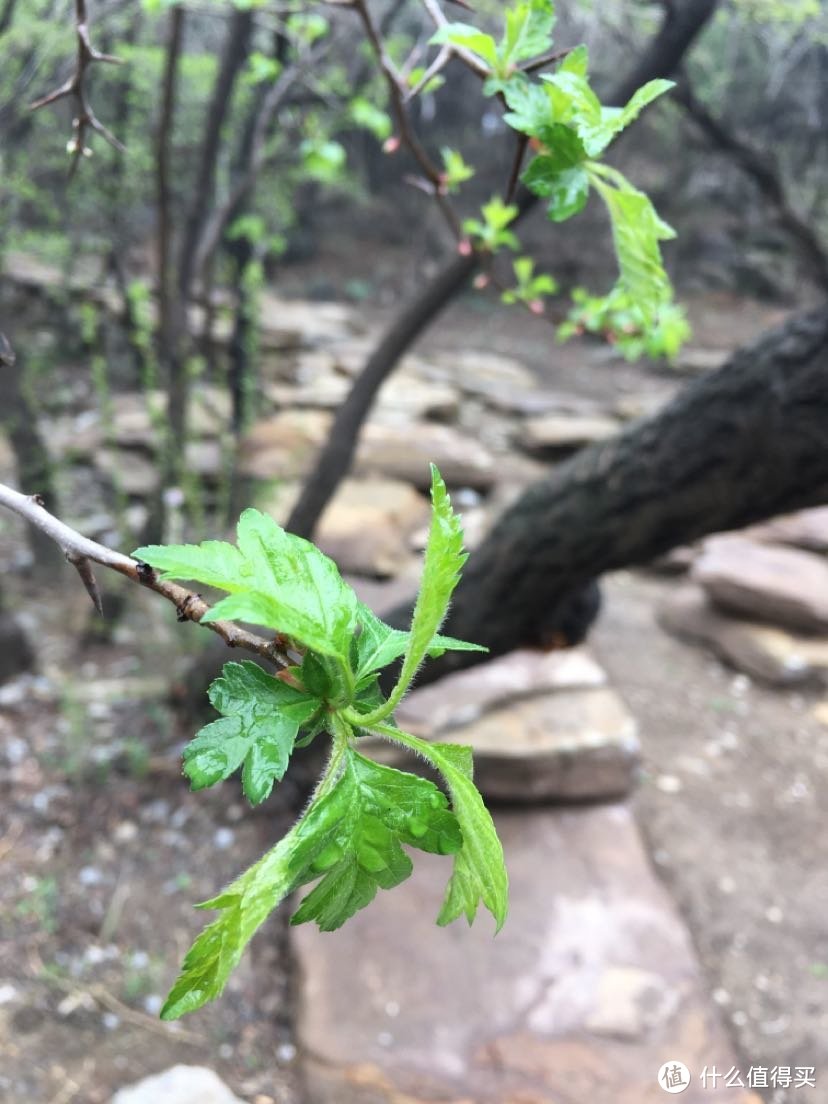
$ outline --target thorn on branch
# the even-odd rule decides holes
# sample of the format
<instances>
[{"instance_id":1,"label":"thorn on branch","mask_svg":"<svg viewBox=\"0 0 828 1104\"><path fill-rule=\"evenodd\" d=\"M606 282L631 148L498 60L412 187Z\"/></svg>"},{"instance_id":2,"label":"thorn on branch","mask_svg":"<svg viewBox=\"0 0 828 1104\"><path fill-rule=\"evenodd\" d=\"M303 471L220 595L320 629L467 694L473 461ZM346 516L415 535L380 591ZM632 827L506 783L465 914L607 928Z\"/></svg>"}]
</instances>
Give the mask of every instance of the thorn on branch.
<instances>
[{"instance_id":1,"label":"thorn on branch","mask_svg":"<svg viewBox=\"0 0 828 1104\"><path fill-rule=\"evenodd\" d=\"M89 560L85 557L71 553L67 553L66 558L77 570L86 590L89 595L98 614L103 617L103 606L101 594ZM32 496L36 500L41 496Z\"/></svg>"}]
</instances>

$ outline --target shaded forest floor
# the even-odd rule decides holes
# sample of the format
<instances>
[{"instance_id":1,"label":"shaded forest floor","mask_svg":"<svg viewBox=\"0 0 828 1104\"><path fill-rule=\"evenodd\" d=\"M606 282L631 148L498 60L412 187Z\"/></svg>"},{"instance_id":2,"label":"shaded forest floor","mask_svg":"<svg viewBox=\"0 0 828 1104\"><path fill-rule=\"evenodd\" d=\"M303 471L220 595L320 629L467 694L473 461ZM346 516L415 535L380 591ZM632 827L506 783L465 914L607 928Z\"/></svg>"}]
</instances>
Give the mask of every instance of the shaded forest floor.
<instances>
[{"instance_id":1,"label":"shaded forest floor","mask_svg":"<svg viewBox=\"0 0 828 1104\"><path fill-rule=\"evenodd\" d=\"M104 1103L118 1087L178 1061L209 1064L242 1096L259 1104L292 1104L303 1099L292 1027L296 988L282 918L273 920L240 967L221 1003L176 1028L156 1019L163 994L203 917L190 909L244 867L281 834L302 793L287 791L266 813L252 814L233 794L189 794L178 773L178 752L191 731L157 686L182 631L156 610L153 595L143 595L131 639L89 643L81 656L60 632L67 609L27 583L14 602L39 604L34 620L48 641L40 675L0 688L0 855L2 859L0 962L0 1100L37 1104ZM747 1065L808 1065L828 1073L827 833L819 800L828 779L828 730L812 716L820 693L766 690L731 672L707 654L672 640L655 625L653 610L675 582L636 572L608 579L604 610L592 644L640 726L646 774L632 801L656 865L688 921L713 993ZM612 405L623 399L644 404L666 398L682 381L667 373L612 360L591 346L556 347L545 327L467 299L448 312L423 342L422 351L474 347L516 356L536 373L540 386ZM726 350L750 339L783 313L724 295L691 305L699 344ZM0 557L8 564L15 555L8 535L2 536ZM366 306L368 323L380 317Z\"/></svg>"}]
</instances>

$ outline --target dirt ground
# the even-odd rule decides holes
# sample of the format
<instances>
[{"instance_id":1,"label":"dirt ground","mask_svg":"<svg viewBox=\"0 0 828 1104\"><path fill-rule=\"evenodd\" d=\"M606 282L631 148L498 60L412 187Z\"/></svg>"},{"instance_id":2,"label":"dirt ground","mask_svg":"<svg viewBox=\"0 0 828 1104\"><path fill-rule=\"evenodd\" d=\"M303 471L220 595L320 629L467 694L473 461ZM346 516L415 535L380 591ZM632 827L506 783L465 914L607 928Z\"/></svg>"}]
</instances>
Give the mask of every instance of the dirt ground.
<instances>
[{"instance_id":1,"label":"dirt ground","mask_svg":"<svg viewBox=\"0 0 828 1104\"><path fill-rule=\"evenodd\" d=\"M258 1104L293 1104L303 1098L291 1025L296 986L281 923L273 920L236 973L220 1005L179 1026L157 1021L161 1000L185 950L204 920L190 905L211 895L280 836L300 795L286 791L283 802L253 816L231 790L190 795L179 776L178 753L188 735L162 694L140 704L128 685L148 672L128 644L93 644L81 655L50 655L45 674L0 694L0 915L0 1032L6 1051L0 1058L0 1100L9 1104L103 1104L119 1086L177 1062L210 1064L238 1092ZM656 627L652 612L674 581L639 572L607 580L603 614L593 635L594 648L640 724L646 771L633 802L655 864L686 916L709 978L710 991L730 1023L745 1065L811 1065L828 1077L828 855L828 834L820 801L828 776L828 730L811 715L819 694L767 690L735 674L704 653L673 640ZM682 381L669 374L614 361L596 348L554 347L547 328L466 300L446 314L424 343L424 349L475 346L520 356L547 387L610 403L624 397L666 398ZM726 349L756 334L783 312L722 296L694 310L699 344ZM79 682L114 683L113 700L89 702L67 693L61 674L80 673ZM14 528L0 534L0 559L11 560ZM42 605L42 595L33 589L20 600ZM166 670L159 652L150 674Z\"/></svg>"}]
</instances>

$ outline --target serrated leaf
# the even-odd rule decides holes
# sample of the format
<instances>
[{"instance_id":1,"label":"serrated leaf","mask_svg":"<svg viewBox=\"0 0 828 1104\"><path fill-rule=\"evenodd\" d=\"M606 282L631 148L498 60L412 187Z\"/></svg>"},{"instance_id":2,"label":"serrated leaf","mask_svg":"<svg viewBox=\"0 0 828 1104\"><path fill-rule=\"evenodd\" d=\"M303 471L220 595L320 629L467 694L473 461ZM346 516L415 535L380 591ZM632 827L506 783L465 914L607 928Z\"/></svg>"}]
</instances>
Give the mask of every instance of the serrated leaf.
<instances>
[{"instance_id":1,"label":"serrated leaf","mask_svg":"<svg viewBox=\"0 0 828 1104\"><path fill-rule=\"evenodd\" d=\"M498 932L504 924L508 910L508 878L501 845L492 820L473 781L472 751L469 747L431 742L383 726L377 730L381 734L414 750L434 766L445 779L451 797L452 807L462 831L463 846L455 855L453 872L437 922L444 926L463 914L472 924L481 901L494 918Z\"/></svg>"},{"instance_id":2,"label":"serrated leaf","mask_svg":"<svg viewBox=\"0 0 828 1104\"><path fill-rule=\"evenodd\" d=\"M462 549L463 533L459 518L454 514L445 484L436 467L431 465L432 483L431 490L432 514L419 593L415 604L409 638L404 656L402 668L395 692L400 696L410 684L447 612L451 596L459 580L462 567L468 557Z\"/></svg>"},{"instance_id":3,"label":"serrated leaf","mask_svg":"<svg viewBox=\"0 0 828 1104\"><path fill-rule=\"evenodd\" d=\"M547 151L533 158L521 178L526 187L535 194L549 199L548 214L553 221L563 221L582 210L588 199L590 183L588 174L583 166L586 154L583 144L577 133L568 126L559 123L542 129L542 139Z\"/></svg>"},{"instance_id":4,"label":"serrated leaf","mask_svg":"<svg viewBox=\"0 0 828 1104\"><path fill-rule=\"evenodd\" d=\"M570 72L582 77L586 77L588 73L589 61L588 46L581 44L571 50L560 62L558 68L558 72Z\"/></svg>"},{"instance_id":5,"label":"serrated leaf","mask_svg":"<svg viewBox=\"0 0 828 1104\"><path fill-rule=\"evenodd\" d=\"M593 168L591 180L606 204L611 219L613 238L620 268L620 286L630 297L642 313L646 324L655 317L661 304L670 297L672 288L662 263L659 242L674 237L674 232L657 214L649 198L635 188L617 171L604 168L600 174Z\"/></svg>"},{"instance_id":6,"label":"serrated leaf","mask_svg":"<svg viewBox=\"0 0 828 1104\"><path fill-rule=\"evenodd\" d=\"M183 750L184 772L190 780L194 790L205 788L227 778L241 766L243 790L252 804L258 804L270 795L274 782L284 776L298 731L321 707L321 701L302 693L269 675L252 661L225 664L222 676L211 684L209 695L211 703L223 718L206 725Z\"/></svg>"},{"instance_id":7,"label":"serrated leaf","mask_svg":"<svg viewBox=\"0 0 828 1104\"><path fill-rule=\"evenodd\" d=\"M541 131L552 123L552 104L548 92L544 86L532 81L523 74L517 74L503 84L502 91L507 104L510 110L504 114L504 121L514 129L533 137L539 136Z\"/></svg>"},{"instance_id":8,"label":"serrated leaf","mask_svg":"<svg viewBox=\"0 0 828 1104\"><path fill-rule=\"evenodd\" d=\"M164 579L196 580L229 592L230 596L213 607L202 620L206 622L224 619L245 620L279 631L317 652L345 661L356 622L357 599L352 589L343 581L335 564L311 543L283 530L271 517L251 508L242 513L237 527L238 548L224 542L211 541L196 545L143 547L133 555L163 572Z\"/></svg>"},{"instance_id":9,"label":"serrated leaf","mask_svg":"<svg viewBox=\"0 0 828 1104\"><path fill-rule=\"evenodd\" d=\"M378 888L394 886L410 874L411 864L401 844L440 854L456 853L463 844L461 831L444 795L428 780L371 762L353 751L348 751L344 769L334 788L312 804L302 818L279 844L223 891L200 907L220 909L222 914L201 933L184 959L182 972L173 987L162 1010L162 1019L174 1019L219 996L251 937L272 910L296 887L321 877L319 884L304 900L291 921L295 924L314 918L325 931L336 928L373 898Z\"/></svg>"},{"instance_id":10,"label":"serrated leaf","mask_svg":"<svg viewBox=\"0 0 828 1104\"><path fill-rule=\"evenodd\" d=\"M617 135L636 119L642 110L656 99L675 86L675 82L659 79L649 82L637 90L626 105L622 108L603 108L600 135L595 136L592 147L589 152L592 157L603 151Z\"/></svg>"},{"instance_id":11,"label":"serrated leaf","mask_svg":"<svg viewBox=\"0 0 828 1104\"><path fill-rule=\"evenodd\" d=\"M536 57L548 51L552 44L552 32L555 22L554 4L549 0L524 0L504 11L504 35L498 51L501 68Z\"/></svg>"},{"instance_id":12,"label":"serrated leaf","mask_svg":"<svg viewBox=\"0 0 828 1104\"><path fill-rule=\"evenodd\" d=\"M378 888L390 889L408 877L412 869L411 861L401 847L403 843L432 853L443 854L455 853L463 845L460 829L444 795L430 781L375 763L352 751L336 789L340 792L342 814L340 824L327 851L327 856L334 859L319 883L304 899L291 920L292 925L315 920L322 931L334 930L372 900Z\"/></svg>"},{"instance_id":13,"label":"serrated leaf","mask_svg":"<svg viewBox=\"0 0 828 1104\"><path fill-rule=\"evenodd\" d=\"M361 682L366 676L387 666L404 655L411 636L410 632L396 629L386 624L368 607L360 604L359 617L361 631L357 638L356 673L357 683ZM449 637L435 634L429 643L426 653L434 659L449 650L487 652L488 648Z\"/></svg>"}]
</instances>

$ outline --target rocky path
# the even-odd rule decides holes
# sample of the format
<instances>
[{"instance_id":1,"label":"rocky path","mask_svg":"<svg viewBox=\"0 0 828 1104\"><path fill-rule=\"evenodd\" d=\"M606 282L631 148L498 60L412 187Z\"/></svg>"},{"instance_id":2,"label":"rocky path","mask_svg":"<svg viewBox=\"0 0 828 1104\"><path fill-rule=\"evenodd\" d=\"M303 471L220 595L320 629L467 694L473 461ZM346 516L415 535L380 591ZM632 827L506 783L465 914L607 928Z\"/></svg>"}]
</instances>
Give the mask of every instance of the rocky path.
<instances>
[{"instance_id":1,"label":"rocky path","mask_svg":"<svg viewBox=\"0 0 828 1104\"><path fill-rule=\"evenodd\" d=\"M176 952L196 927L179 896L192 864L204 897L264 847L282 825L247 819L240 805L177 794L176 757L182 737L165 711L165 689L128 686L129 659L90 665L77 692L70 677L86 613L42 663L50 668L42 681L11 680L0 692L0 733L5 736L3 846L13 866L2 897L11 921L0 945L0 1100L107 1104L115 1089L177 1063L205 1062L224 1076L236 1099L271 1104L643 1104L662 1100L677 1061L690 1067L687 1103L819 1100L819 1091L782 1085L784 1068L828 1077L825 831L819 800L828 770L825 679L828 575L808 521L805 546L775 533L753 534L754 590L733 585L746 552L690 550L694 582L680 594L675 580L628 574L612 580L592 651L514 655L411 696L400 719L431 738L470 742L477 750L479 783L495 807L512 879L512 918L494 941L483 916L472 930L433 926L447 872L437 860L422 859L413 878L331 937L274 923L253 955L221 1003L189 1024L187 1044L149 1022ZM679 380L610 361L604 349L574 345L556 355L556 379L547 372L548 334L524 365L506 353L516 336L475 326L482 351L432 347L408 359L380 397L355 467L321 522L320 542L350 573L412 585L425 532L427 461L436 461L449 482L473 546L504 503L556 459L666 401ZM260 417L242 445L240 463L259 505L283 519L370 340L352 311L266 301ZM80 393L68 409L47 409L45 425L73 523L115 544L142 522L156 485L162 396L117 391L99 411ZM227 398L206 379L198 386L187 455L208 515L225 493ZM231 1092L191 1069L120 1093L116 1103L230 1104ZM163 667L182 631L140 607L122 620L116 645ZM683 371L705 370L741 335L709 324ZM772 567L786 539L809 559L808 602L789 585L797 570ZM14 525L0 533L0 558L15 569L27 566ZM152 717L150 757L139 762L125 732ZM131 993L126 975L143 970L152 987ZM657 608L664 624L695 642L680 643L655 624ZM89 778L96 768L107 775L104 799ZM12 459L0 440L0 470L7 476ZM55 761L74 740L78 762ZM121 687L114 705L101 687ZM106 957L86 963L87 945ZM41 629L37 608L26 627Z\"/></svg>"}]
</instances>

